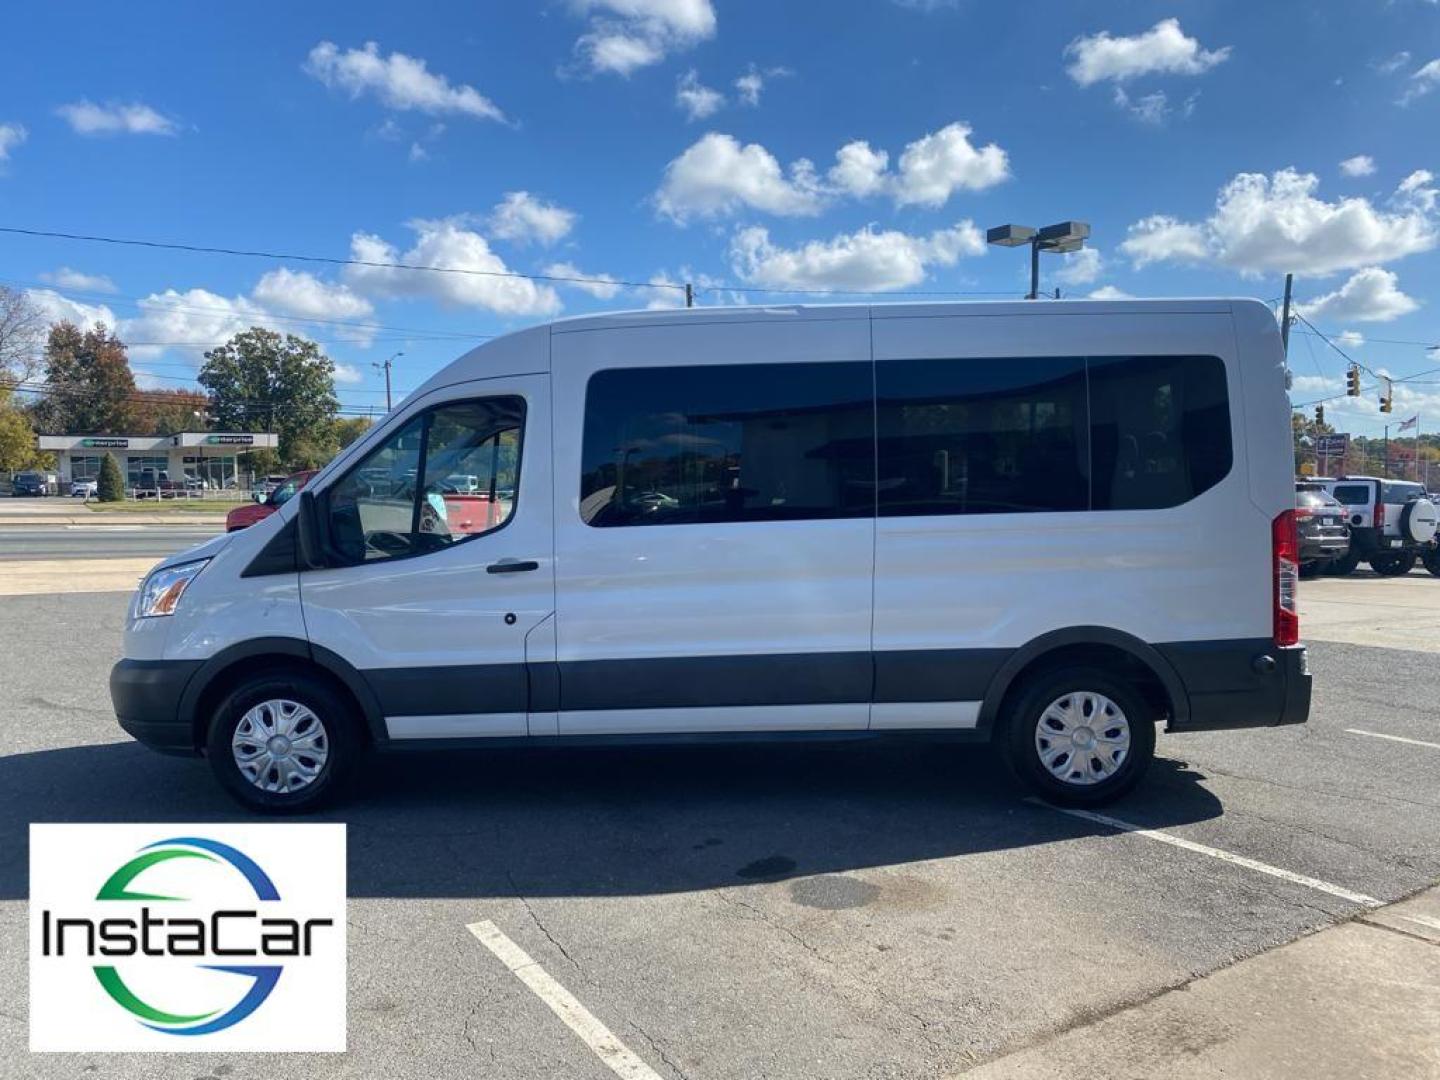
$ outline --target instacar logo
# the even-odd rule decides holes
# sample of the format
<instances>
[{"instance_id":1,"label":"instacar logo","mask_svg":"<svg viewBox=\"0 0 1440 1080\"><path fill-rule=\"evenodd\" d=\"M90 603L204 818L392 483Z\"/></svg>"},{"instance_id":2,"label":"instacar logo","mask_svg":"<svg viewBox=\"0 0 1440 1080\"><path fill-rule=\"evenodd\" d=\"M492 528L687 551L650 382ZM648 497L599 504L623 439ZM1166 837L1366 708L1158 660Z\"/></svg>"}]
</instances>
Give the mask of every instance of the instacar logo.
<instances>
[{"instance_id":1,"label":"instacar logo","mask_svg":"<svg viewBox=\"0 0 1440 1080\"><path fill-rule=\"evenodd\" d=\"M192 826L170 836L175 826L31 826L31 1050L344 1050L344 825L307 825ZM89 875L83 868L97 865L101 850L111 856ZM87 876L92 884L77 896L74 888Z\"/></svg>"}]
</instances>

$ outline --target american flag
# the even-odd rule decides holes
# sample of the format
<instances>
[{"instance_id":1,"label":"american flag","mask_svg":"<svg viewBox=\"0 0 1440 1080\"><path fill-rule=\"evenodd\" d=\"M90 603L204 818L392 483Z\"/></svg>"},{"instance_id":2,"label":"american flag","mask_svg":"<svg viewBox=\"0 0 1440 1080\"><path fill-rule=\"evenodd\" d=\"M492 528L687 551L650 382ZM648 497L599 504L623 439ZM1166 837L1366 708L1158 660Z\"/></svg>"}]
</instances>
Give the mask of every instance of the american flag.
<instances>
[{"instance_id":1,"label":"american flag","mask_svg":"<svg viewBox=\"0 0 1440 1080\"><path fill-rule=\"evenodd\" d=\"M1402 422L1399 426L1398 431L1404 431L1408 429L1416 427L1418 424L1418 414L1409 419Z\"/></svg>"}]
</instances>

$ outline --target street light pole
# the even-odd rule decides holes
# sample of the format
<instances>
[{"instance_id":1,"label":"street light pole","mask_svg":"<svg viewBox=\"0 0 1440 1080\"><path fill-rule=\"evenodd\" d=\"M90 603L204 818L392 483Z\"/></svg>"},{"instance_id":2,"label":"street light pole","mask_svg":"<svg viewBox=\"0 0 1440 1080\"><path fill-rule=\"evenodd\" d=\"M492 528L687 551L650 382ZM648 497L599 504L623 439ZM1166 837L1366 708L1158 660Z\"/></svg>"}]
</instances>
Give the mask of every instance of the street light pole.
<instances>
[{"instance_id":1,"label":"street light pole","mask_svg":"<svg viewBox=\"0 0 1440 1080\"><path fill-rule=\"evenodd\" d=\"M395 360L404 355L403 351L398 351L383 362L372 362L372 367L384 371L385 379L387 413L392 410L391 387L391 369Z\"/></svg>"},{"instance_id":2,"label":"street light pole","mask_svg":"<svg viewBox=\"0 0 1440 1080\"><path fill-rule=\"evenodd\" d=\"M1077 221L1067 221L1037 229L1033 227L1011 224L994 227L987 230L987 243L999 246L1014 247L1029 244L1031 251L1030 288L1026 298L1035 301L1039 295L1039 268L1041 251L1056 253L1068 253L1081 250L1091 231L1088 223Z\"/></svg>"}]
</instances>

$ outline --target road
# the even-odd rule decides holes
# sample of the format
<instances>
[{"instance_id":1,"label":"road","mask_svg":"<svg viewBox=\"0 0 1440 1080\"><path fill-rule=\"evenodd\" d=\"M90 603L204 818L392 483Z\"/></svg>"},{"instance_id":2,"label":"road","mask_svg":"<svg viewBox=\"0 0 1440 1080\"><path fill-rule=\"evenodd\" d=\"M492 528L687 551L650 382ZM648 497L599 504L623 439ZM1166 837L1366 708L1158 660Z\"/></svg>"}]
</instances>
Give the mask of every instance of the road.
<instances>
[{"instance_id":1,"label":"road","mask_svg":"<svg viewBox=\"0 0 1440 1080\"><path fill-rule=\"evenodd\" d=\"M1108 815L1189 843L1186 848L1026 801L985 751L871 744L717 749L534 751L397 755L374 760L355 800L321 816L349 824L349 1053L342 1055L27 1055L23 993L0 1013L0 1075L189 1078L193 1076L539 1080L611 1077L594 1053L466 928L487 921L520 946L660 1077L699 1080L947 1077L1034 1047L1247 957L1440 881L1440 669L1430 652L1321 640L1311 646L1317 697L1307 726L1161 738L1153 776ZM27 822L245 820L212 783L202 761L156 756L124 738L111 717L104 675L118 651L124 593L7 596L0 622L0 985L24 986ZM1309 596L1383 612L1387 599L1365 600L1355 580L1306 583ZM1440 581L1419 575L1383 586L1439 594ZM1166 1029L1182 1059L1197 1033ZM1342 637L1354 611L1320 631Z\"/></svg>"},{"instance_id":2,"label":"road","mask_svg":"<svg viewBox=\"0 0 1440 1080\"><path fill-rule=\"evenodd\" d=\"M222 531L219 526L186 524L164 525L8 526L0 523L0 561L154 556L159 558L202 542Z\"/></svg>"}]
</instances>

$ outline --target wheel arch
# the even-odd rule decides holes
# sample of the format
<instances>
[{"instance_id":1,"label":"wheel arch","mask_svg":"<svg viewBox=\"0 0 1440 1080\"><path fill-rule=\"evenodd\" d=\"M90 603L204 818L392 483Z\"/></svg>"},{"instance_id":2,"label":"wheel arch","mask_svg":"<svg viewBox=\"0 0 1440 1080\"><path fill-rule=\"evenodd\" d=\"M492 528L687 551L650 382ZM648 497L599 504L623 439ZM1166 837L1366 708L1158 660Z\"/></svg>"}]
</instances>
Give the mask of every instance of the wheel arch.
<instances>
[{"instance_id":1,"label":"wheel arch","mask_svg":"<svg viewBox=\"0 0 1440 1080\"><path fill-rule=\"evenodd\" d=\"M342 658L329 650L301 639L286 637L264 637L241 642L222 650L207 660L189 681L180 701L179 716L192 733L192 739L197 750L204 748L209 720L220 700L241 678L261 665L305 670L326 680L354 706L372 743L385 742L386 730L378 701L360 673Z\"/></svg>"},{"instance_id":2,"label":"wheel arch","mask_svg":"<svg viewBox=\"0 0 1440 1080\"><path fill-rule=\"evenodd\" d=\"M1086 626L1060 629L1033 639L1010 656L992 678L982 703L977 724L979 730L993 734L998 730L1008 704L1030 678L1041 671L1080 664L1115 669L1135 681L1139 691L1159 714L1168 715L1171 724L1182 724L1188 720L1190 711L1188 694L1178 673L1157 649L1132 635L1108 627Z\"/></svg>"}]
</instances>

